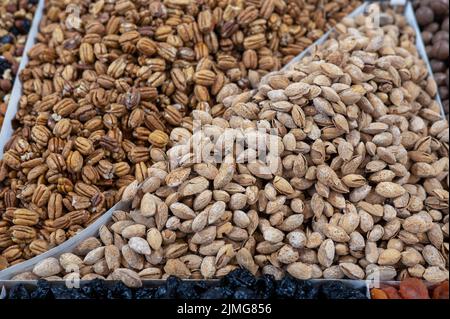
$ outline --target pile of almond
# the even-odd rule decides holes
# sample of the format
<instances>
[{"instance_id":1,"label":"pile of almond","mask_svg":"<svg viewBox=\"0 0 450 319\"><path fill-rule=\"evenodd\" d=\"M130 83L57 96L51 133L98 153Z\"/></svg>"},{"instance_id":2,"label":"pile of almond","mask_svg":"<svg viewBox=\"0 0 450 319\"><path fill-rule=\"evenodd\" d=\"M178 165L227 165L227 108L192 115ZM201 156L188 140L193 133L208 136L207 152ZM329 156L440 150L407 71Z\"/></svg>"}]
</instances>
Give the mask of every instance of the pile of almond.
<instances>
[{"instance_id":1,"label":"pile of almond","mask_svg":"<svg viewBox=\"0 0 450 319\"><path fill-rule=\"evenodd\" d=\"M436 283L448 279L449 218L448 213L449 129L447 121L441 118L439 105L434 101L437 89L415 47L414 32L402 16L387 9L380 17L381 27L374 30L363 16L344 20L326 42L286 72L272 73L256 90L222 98L226 110L223 116L214 118L205 111L194 111L192 127L174 129L170 135L173 146L166 152L155 150L150 154L153 161L143 182L132 182L124 192L123 199L132 202L130 211L115 211L111 222L100 229L99 238L86 239L74 252L42 261L30 272L18 275L13 279L33 279L38 277L57 279L78 276L84 279L102 278L123 280L129 286L140 286L143 279L165 278L170 275L186 278L219 278L238 267L243 267L255 274L270 274L280 279L286 272L299 279L324 278L376 279L387 280L415 277Z\"/></svg>"},{"instance_id":2,"label":"pile of almond","mask_svg":"<svg viewBox=\"0 0 450 319\"><path fill-rule=\"evenodd\" d=\"M36 43L27 53L30 61L20 76L23 88L13 132L0 163L0 253L10 266L34 257L62 243L80 232L119 201L125 187L134 180L141 182L148 177L147 170L153 163L150 153L170 147L169 134L173 128L191 126L191 110L203 110L219 117L224 111L222 97L250 89L258 84L263 75L278 69L324 34L329 28L360 4L357 0L322 1L242 0L208 1L181 0L145 1L119 0L115 1L53 0L46 3Z\"/></svg>"}]
</instances>

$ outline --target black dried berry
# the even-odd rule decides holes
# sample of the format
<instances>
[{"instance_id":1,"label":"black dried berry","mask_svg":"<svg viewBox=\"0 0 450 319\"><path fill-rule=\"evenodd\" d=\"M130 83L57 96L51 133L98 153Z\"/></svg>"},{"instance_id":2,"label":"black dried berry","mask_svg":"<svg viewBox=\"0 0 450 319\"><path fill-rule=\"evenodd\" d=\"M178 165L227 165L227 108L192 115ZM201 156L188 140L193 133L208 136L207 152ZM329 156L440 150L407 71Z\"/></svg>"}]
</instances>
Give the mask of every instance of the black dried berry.
<instances>
[{"instance_id":1,"label":"black dried berry","mask_svg":"<svg viewBox=\"0 0 450 319\"><path fill-rule=\"evenodd\" d=\"M16 26L18 30L21 34L28 34L30 30L31 26L31 21L27 19L23 19L23 20L16 21Z\"/></svg>"},{"instance_id":2,"label":"black dried berry","mask_svg":"<svg viewBox=\"0 0 450 319\"><path fill-rule=\"evenodd\" d=\"M52 287L51 290L53 295L55 299L88 299L88 297L82 293L83 292L79 289L68 288L64 286L60 286L62 287Z\"/></svg>"},{"instance_id":3,"label":"black dried berry","mask_svg":"<svg viewBox=\"0 0 450 319\"><path fill-rule=\"evenodd\" d=\"M166 286L161 286L156 290L154 298L157 299L168 299L167 296L167 290Z\"/></svg>"},{"instance_id":4,"label":"black dried berry","mask_svg":"<svg viewBox=\"0 0 450 319\"><path fill-rule=\"evenodd\" d=\"M242 300L251 299L257 299L257 296L254 290L246 288L238 288L233 295L233 299L238 299L236 300L244 299Z\"/></svg>"},{"instance_id":5,"label":"black dried berry","mask_svg":"<svg viewBox=\"0 0 450 319\"><path fill-rule=\"evenodd\" d=\"M177 298L182 299L192 300L195 299L199 299L200 295L197 290L196 288L196 284L191 282L183 281L178 285L177 290Z\"/></svg>"},{"instance_id":6,"label":"black dried berry","mask_svg":"<svg viewBox=\"0 0 450 319\"><path fill-rule=\"evenodd\" d=\"M109 292L109 289L105 286L105 282L102 280L98 279L94 279L94 280L82 286L81 291L87 296L92 299L106 299Z\"/></svg>"},{"instance_id":7,"label":"black dried berry","mask_svg":"<svg viewBox=\"0 0 450 319\"><path fill-rule=\"evenodd\" d=\"M181 281L179 278L172 276L170 276L166 281L166 298L169 299L175 299L177 294L177 289Z\"/></svg>"},{"instance_id":8,"label":"black dried berry","mask_svg":"<svg viewBox=\"0 0 450 319\"><path fill-rule=\"evenodd\" d=\"M81 289L82 293L92 299L98 299L99 297L96 292L96 286L97 282L96 281L94 282L95 281L82 285L80 289Z\"/></svg>"},{"instance_id":9,"label":"black dried berry","mask_svg":"<svg viewBox=\"0 0 450 319\"><path fill-rule=\"evenodd\" d=\"M118 282L113 285L108 295L108 299L133 299L133 294L132 290L123 283L122 282Z\"/></svg>"},{"instance_id":10,"label":"black dried berry","mask_svg":"<svg viewBox=\"0 0 450 319\"><path fill-rule=\"evenodd\" d=\"M12 34L16 36L18 36L20 33L21 35L21 33L17 27L16 26L12 26L9 31Z\"/></svg>"},{"instance_id":11,"label":"black dried berry","mask_svg":"<svg viewBox=\"0 0 450 319\"><path fill-rule=\"evenodd\" d=\"M245 269L236 269L223 278L222 279L220 283L221 285L222 286L234 289L242 287L247 288L253 288L256 282L256 280L255 276Z\"/></svg>"},{"instance_id":12,"label":"black dried berry","mask_svg":"<svg viewBox=\"0 0 450 319\"><path fill-rule=\"evenodd\" d=\"M323 283L320 289L320 297L324 299L366 299L366 296L361 292L359 290L352 287L348 286L342 282L335 281Z\"/></svg>"},{"instance_id":13,"label":"black dried berry","mask_svg":"<svg viewBox=\"0 0 450 319\"><path fill-rule=\"evenodd\" d=\"M135 299L143 299L147 300L149 299L153 299L155 295L156 289L152 288L140 288L136 290L135 295Z\"/></svg>"},{"instance_id":14,"label":"black dried berry","mask_svg":"<svg viewBox=\"0 0 450 319\"><path fill-rule=\"evenodd\" d=\"M368 299L367 295L364 293L360 291L355 289L356 290L350 290L347 295L347 298L345 299L354 299L363 300Z\"/></svg>"},{"instance_id":15,"label":"black dried berry","mask_svg":"<svg viewBox=\"0 0 450 319\"><path fill-rule=\"evenodd\" d=\"M6 35L5 35L1 37L0 38L0 44L9 44L13 43L14 39L14 37L8 34Z\"/></svg>"},{"instance_id":16,"label":"black dried berry","mask_svg":"<svg viewBox=\"0 0 450 319\"><path fill-rule=\"evenodd\" d=\"M92 287L87 285L85 285L80 288L83 294L91 299L97 299L95 295L95 293Z\"/></svg>"},{"instance_id":17,"label":"black dried berry","mask_svg":"<svg viewBox=\"0 0 450 319\"><path fill-rule=\"evenodd\" d=\"M5 71L11 68L11 63L2 56L0 56L0 78L2 77Z\"/></svg>"},{"instance_id":18,"label":"black dried berry","mask_svg":"<svg viewBox=\"0 0 450 319\"><path fill-rule=\"evenodd\" d=\"M290 299L294 298L296 292L297 286L296 280L290 276L285 276L282 280L277 282L276 293L277 298L284 299Z\"/></svg>"},{"instance_id":19,"label":"black dried berry","mask_svg":"<svg viewBox=\"0 0 450 319\"><path fill-rule=\"evenodd\" d=\"M200 294L208 290L210 287L207 283L206 281L197 281L196 283L195 281L194 287L195 291Z\"/></svg>"},{"instance_id":20,"label":"black dried berry","mask_svg":"<svg viewBox=\"0 0 450 319\"><path fill-rule=\"evenodd\" d=\"M216 299L227 299L231 297L229 293L230 291L224 288L219 287L215 287L215 288L210 289L202 294L200 298L203 299L209 299L207 300Z\"/></svg>"},{"instance_id":21,"label":"black dried berry","mask_svg":"<svg viewBox=\"0 0 450 319\"><path fill-rule=\"evenodd\" d=\"M294 297L296 299L318 299L319 291L319 287L311 282L302 280L297 280L297 289L296 293Z\"/></svg>"},{"instance_id":22,"label":"black dried berry","mask_svg":"<svg viewBox=\"0 0 450 319\"><path fill-rule=\"evenodd\" d=\"M9 292L8 299L30 299L30 295L28 291L23 284L19 284L12 287Z\"/></svg>"},{"instance_id":23,"label":"black dried berry","mask_svg":"<svg viewBox=\"0 0 450 319\"><path fill-rule=\"evenodd\" d=\"M326 282L321 285L320 292L320 297L324 299L342 299L342 297L346 292L346 288L344 284L340 282Z\"/></svg>"},{"instance_id":24,"label":"black dried berry","mask_svg":"<svg viewBox=\"0 0 450 319\"><path fill-rule=\"evenodd\" d=\"M31 299L54 299L54 297L49 284L47 281L43 280L39 280L37 284L37 288L31 293Z\"/></svg>"},{"instance_id":25,"label":"black dried berry","mask_svg":"<svg viewBox=\"0 0 450 319\"><path fill-rule=\"evenodd\" d=\"M258 278L255 285L255 289L257 293L261 299L267 299L272 298L275 293L276 283L275 278L271 275L265 275L259 278Z\"/></svg>"}]
</instances>

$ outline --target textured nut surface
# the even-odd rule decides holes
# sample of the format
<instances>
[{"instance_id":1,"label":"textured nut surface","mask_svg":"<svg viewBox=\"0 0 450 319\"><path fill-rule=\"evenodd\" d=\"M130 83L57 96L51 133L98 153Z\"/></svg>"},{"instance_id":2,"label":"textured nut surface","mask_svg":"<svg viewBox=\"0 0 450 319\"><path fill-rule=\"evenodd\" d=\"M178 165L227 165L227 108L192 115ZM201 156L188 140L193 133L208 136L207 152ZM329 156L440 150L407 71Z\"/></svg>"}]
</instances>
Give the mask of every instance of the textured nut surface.
<instances>
[{"instance_id":1,"label":"textured nut surface","mask_svg":"<svg viewBox=\"0 0 450 319\"><path fill-rule=\"evenodd\" d=\"M0 247L0 253L17 242L23 255L17 260L28 259L47 250L30 245L33 239L46 241L48 247L59 245L92 223L121 199L132 200L135 194L128 186L142 182L163 168L157 166L166 159L166 151L193 132L193 119L198 112L202 125L211 125L213 117L222 117L228 107L221 103L230 97L256 88L264 74L280 69L360 4L360 0L314 2L306 4L295 1L215 2L200 5L191 1L160 1L149 3L123 0L113 3L101 0L90 4L79 3L80 11L71 15L73 3L57 2L46 3L36 44L28 51L29 61L20 78L23 88L15 120L14 132L1 159L0 195L1 222L8 222L8 228L16 226L31 227L25 231L21 228L1 234L5 239ZM2 5L1 17L0 122L1 126L26 39L26 33L36 7L35 1L9 0ZM175 180L160 179L148 189L167 191L179 183L184 183L179 195L187 197L207 189L209 181L199 178L185 184L183 179ZM231 181L228 168L221 169L222 176L215 181L216 189L221 189ZM153 217L156 213L155 204L143 202L143 217ZM274 86L281 91L288 85L284 79ZM175 129L184 129L183 137L173 133ZM14 217L13 209L21 210ZM289 185L286 193L293 193Z\"/></svg>"},{"instance_id":2,"label":"textured nut surface","mask_svg":"<svg viewBox=\"0 0 450 319\"><path fill-rule=\"evenodd\" d=\"M121 268L117 268L111 275L112 279L114 280L118 280L122 282L128 287L134 288L138 288L142 286L142 282L138 274L135 272L129 269Z\"/></svg>"},{"instance_id":3,"label":"textured nut surface","mask_svg":"<svg viewBox=\"0 0 450 319\"><path fill-rule=\"evenodd\" d=\"M34 266L33 271L34 274L42 278L44 278L59 274L61 270L61 267L58 260L55 258L51 257L41 261Z\"/></svg>"},{"instance_id":4,"label":"textured nut surface","mask_svg":"<svg viewBox=\"0 0 450 319\"><path fill-rule=\"evenodd\" d=\"M101 233L100 245L90 240L93 249L104 245L104 257L99 250L91 261L96 274L107 277L116 269L129 268L138 273L150 268L148 275L163 278L173 275L183 278L219 278L240 266L256 274L271 274L280 279L286 272L299 279L330 277L358 279L382 277L386 280L399 280L406 276L443 278L437 269L448 270L448 139L441 135L449 126L438 124L439 108L427 89L427 67L416 52L414 36L402 17L387 9L383 29L368 30L363 19L345 19L314 54L292 64L286 71L268 74L257 89L242 93L235 83L229 83L216 96L225 107L214 105L210 111L205 103L193 115L205 127L198 132L186 123L172 131L165 149L144 147L153 128L135 146L123 141L136 166L131 169L137 184L123 191L131 206L129 211L116 211ZM221 56L217 69L205 60L193 71L172 71L173 86L158 83L168 63L174 62L174 40L153 53L159 55L150 67L151 84L164 86L166 90L188 90L181 83L201 70L222 70L229 76L236 76L239 63L234 56ZM3 234L10 230L17 245L25 245L39 236L29 225L11 226L7 222L0 227L2 243L9 241ZM98 192L92 182L74 186L78 206ZM209 72L200 72L196 78L196 99L203 99L210 86ZM201 158L201 163L191 162L196 156L195 145L222 152L215 159ZM26 189L30 197L37 188L34 204L37 208L45 201L45 188L34 186ZM20 246L3 253L8 262L21 258ZM245 35L247 46L260 48L262 37ZM45 143L48 132L39 127L32 136L41 144ZM262 140L266 156L260 158L252 140ZM111 77L126 71L118 61L109 72ZM101 165L102 174L108 172L109 164L92 159L90 166ZM190 31L184 25L178 29L181 38L190 39ZM89 148L79 141L76 150L86 153ZM225 144L244 139L243 148ZM14 154L7 160L13 167L17 164ZM126 32L120 45L128 41L132 33ZM202 30L211 30L203 16ZM140 121L140 114L133 114L132 124ZM10 217L16 207L6 209L5 216ZM64 214L53 222L68 222Z\"/></svg>"}]
</instances>

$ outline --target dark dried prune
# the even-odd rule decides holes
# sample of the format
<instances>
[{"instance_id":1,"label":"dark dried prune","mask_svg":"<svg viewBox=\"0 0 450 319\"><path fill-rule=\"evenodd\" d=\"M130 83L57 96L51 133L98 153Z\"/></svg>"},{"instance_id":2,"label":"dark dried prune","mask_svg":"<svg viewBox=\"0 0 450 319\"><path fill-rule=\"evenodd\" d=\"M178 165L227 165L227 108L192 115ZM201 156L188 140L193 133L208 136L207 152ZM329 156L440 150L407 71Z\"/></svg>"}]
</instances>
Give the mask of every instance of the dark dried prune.
<instances>
[{"instance_id":1,"label":"dark dried prune","mask_svg":"<svg viewBox=\"0 0 450 319\"><path fill-rule=\"evenodd\" d=\"M178 285L177 290L177 297L181 299L193 300L194 299L199 299L200 295L199 291L202 292L206 289L199 289L199 285L196 283L185 281L183 281Z\"/></svg>"},{"instance_id":2,"label":"dark dried prune","mask_svg":"<svg viewBox=\"0 0 450 319\"><path fill-rule=\"evenodd\" d=\"M346 295L345 299L357 300L361 300L368 299L368 296L364 293L356 289L349 288Z\"/></svg>"},{"instance_id":3,"label":"dark dried prune","mask_svg":"<svg viewBox=\"0 0 450 319\"><path fill-rule=\"evenodd\" d=\"M156 289L152 288L140 288L136 290L135 295L135 299L153 299L155 295Z\"/></svg>"},{"instance_id":4,"label":"dark dried prune","mask_svg":"<svg viewBox=\"0 0 450 319\"><path fill-rule=\"evenodd\" d=\"M172 276L170 276L166 281L166 298L171 299L175 299L177 294L177 289L181 281L179 278Z\"/></svg>"},{"instance_id":5,"label":"dark dried prune","mask_svg":"<svg viewBox=\"0 0 450 319\"><path fill-rule=\"evenodd\" d=\"M21 35L21 33L17 27L16 26L12 26L9 30L10 33L16 36L18 36L20 33Z\"/></svg>"},{"instance_id":6,"label":"dark dried prune","mask_svg":"<svg viewBox=\"0 0 450 319\"><path fill-rule=\"evenodd\" d=\"M240 287L247 288L253 288L256 282L256 279L254 275L247 270L245 269L236 269L223 278L220 282L220 285L223 286L233 289L240 288Z\"/></svg>"},{"instance_id":7,"label":"dark dried prune","mask_svg":"<svg viewBox=\"0 0 450 319\"><path fill-rule=\"evenodd\" d=\"M94 279L94 280L84 285L83 285L81 289L84 294L90 298L95 299L106 299L108 295L109 291L109 290L106 286L104 281L99 279Z\"/></svg>"},{"instance_id":8,"label":"dark dried prune","mask_svg":"<svg viewBox=\"0 0 450 319\"><path fill-rule=\"evenodd\" d=\"M259 278L258 278L255 284L255 289L261 299L268 299L274 296L276 284L275 279L272 275L265 275Z\"/></svg>"},{"instance_id":9,"label":"dark dried prune","mask_svg":"<svg viewBox=\"0 0 450 319\"><path fill-rule=\"evenodd\" d=\"M108 299L133 299L133 291L122 282L116 282L111 289L108 294Z\"/></svg>"},{"instance_id":10,"label":"dark dried prune","mask_svg":"<svg viewBox=\"0 0 450 319\"><path fill-rule=\"evenodd\" d=\"M200 294L204 292L211 287L207 285L207 282L205 281L196 281L194 285L194 290L195 288L196 292Z\"/></svg>"},{"instance_id":11,"label":"dark dried prune","mask_svg":"<svg viewBox=\"0 0 450 319\"><path fill-rule=\"evenodd\" d=\"M88 297L84 295L80 289L76 289L68 288L64 286L59 286L61 287L51 287L51 291L55 299L61 299L59 300L68 299L89 299Z\"/></svg>"},{"instance_id":12,"label":"dark dried prune","mask_svg":"<svg viewBox=\"0 0 450 319\"><path fill-rule=\"evenodd\" d=\"M20 33L23 34L28 34L29 30L30 32L31 25L31 21L27 19L22 19L24 20L19 20L15 21L15 26Z\"/></svg>"},{"instance_id":13,"label":"dark dried prune","mask_svg":"<svg viewBox=\"0 0 450 319\"><path fill-rule=\"evenodd\" d=\"M155 299L175 299L177 295L177 289L181 281L180 279L173 276L170 276L166 281L165 285L158 287L155 293Z\"/></svg>"},{"instance_id":14,"label":"dark dried prune","mask_svg":"<svg viewBox=\"0 0 450 319\"><path fill-rule=\"evenodd\" d=\"M233 299L241 300L252 299L257 299L257 296L254 290L246 288L239 288L234 292L233 297Z\"/></svg>"},{"instance_id":15,"label":"dark dried prune","mask_svg":"<svg viewBox=\"0 0 450 319\"><path fill-rule=\"evenodd\" d=\"M316 299L318 298L319 290L319 286L315 285L314 285L309 281L301 280L297 280L297 290L294 297L296 299Z\"/></svg>"},{"instance_id":16,"label":"dark dried prune","mask_svg":"<svg viewBox=\"0 0 450 319\"><path fill-rule=\"evenodd\" d=\"M291 299L295 296L297 288L297 283L295 279L293 277L289 276L285 276L281 281L277 282L276 290L276 294L278 298L283 299Z\"/></svg>"},{"instance_id":17,"label":"dark dried prune","mask_svg":"<svg viewBox=\"0 0 450 319\"><path fill-rule=\"evenodd\" d=\"M9 44L14 42L14 37L8 34L5 35L0 37L0 44Z\"/></svg>"},{"instance_id":18,"label":"dark dried prune","mask_svg":"<svg viewBox=\"0 0 450 319\"><path fill-rule=\"evenodd\" d=\"M31 299L54 299L53 293L52 292L50 288L50 286L48 282L44 280L39 280L37 284L37 288L31 293Z\"/></svg>"},{"instance_id":19,"label":"dark dried prune","mask_svg":"<svg viewBox=\"0 0 450 319\"><path fill-rule=\"evenodd\" d=\"M323 283L320 288L320 298L327 299L342 299L342 297L346 289L346 288L343 283L339 282L334 282L329 282Z\"/></svg>"},{"instance_id":20,"label":"dark dried prune","mask_svg":"<svg viewBox=\"0 0 450 319\"><path fill-rule=\"evenodd\" d=\"M222 287L215 287L213 288L208 290L202 294L200 298L203 299L228 299L232 296L230 296L230 291Z\"/></svg>"},{"instance_id":21,"label":"dark dried prune","mask_svg":"<svg viewBox=\"0 0 450 319\"><path fill-rule=\"evenodd\" d=\"M11 63L2 56L0 56L0 78L2 77L5 71L11 68Z\"/></svg>"},{"instance_id":22,"label":"dark dried prune","mask_svg":"<svg viewBox=\"0 0 450 319\"><path fill-rule=\"evenodd\" d=\"M58 287L51 287L51 291L53 296L54 296L54 299L67 299L66 295L68 295L68 294L64 288Z\"/></svg>"},{"instance_id":23,"label":"dark dried prune","mask_svg":"<svg viewBox=\"0 0 450 319\"><path fill-rule=\"evenodd\" d=\"M319 298L319 294L320 288L318 285L313 285L309 291L308 291L306 295L306 299L317 299Z\"/></svg>"},{"instance_id":24,"label":"dark dried prune","mask_svg":"<svg viewBox=\"0 0 450 319\"><path fill-rule=\"evenodd\" d=\"M91 299L97 299L95 295L94 289L89 285L84 285L80 288L82 293L87 297Z\"/></svg>"},{"instance_id":25,"label":"dark dried prune","mask_svg":"<svg viewBox=\"0 0 450 319\"><path fill-rule=\"evenodd\" d=\"M158 287L155 293L154 299L170 299L167 296L167 290L166 286L162 286Z\"/></svg>"},{"instance_id":26,"label":"dark dried prune","mask_svg":"<svg viewBox=\"0 0 450 319\"><path fill-rule=\"evenodd\" d=\"M17 285L16 285L10 289L8 297L10 299L30 299L30 295L28 291L23 284L19 284Z\"/></svg>"},{"instance_id":27,"label":"dark dried prune","mask_svg":"<svg viewBox=\"0 0 450 319\"><path fill-rule=\"evenodd\" d=\"M321 284L319 297L325 299L367 299L364 293L358 290L348 286L341 282L336 281L332 281Z\"/></svg>"}]
</instances>

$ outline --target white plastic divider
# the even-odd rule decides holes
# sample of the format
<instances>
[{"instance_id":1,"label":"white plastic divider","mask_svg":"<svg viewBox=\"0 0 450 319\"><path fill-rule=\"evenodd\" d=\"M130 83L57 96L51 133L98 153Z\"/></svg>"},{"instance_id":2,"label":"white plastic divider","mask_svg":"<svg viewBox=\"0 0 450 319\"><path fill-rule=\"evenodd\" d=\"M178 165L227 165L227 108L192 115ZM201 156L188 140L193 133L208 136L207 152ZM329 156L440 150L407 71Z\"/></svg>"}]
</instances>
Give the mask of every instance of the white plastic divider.
<instances>
[{"instance_id":1,"label":"white plastic divider","mask_svg":"<svg viewBox=\"0 0 450 319\"><path fill-rule=\"evenodd\" d=\"M35 43L39 28L39 24L41 20L45 4L45 0L39 0L27 39L24 49L23 54L14 83L8 104L6 113L4 119L3 126L1 127L0 138L0 158L3 158L4 149L5 145L10 139L13 134L14 130L12 126L12 121L17 113L20 99L22 92L22 84L19 78L20 72L25 68L29 61L28 53Z\"/></svg>"}]
</instances>

